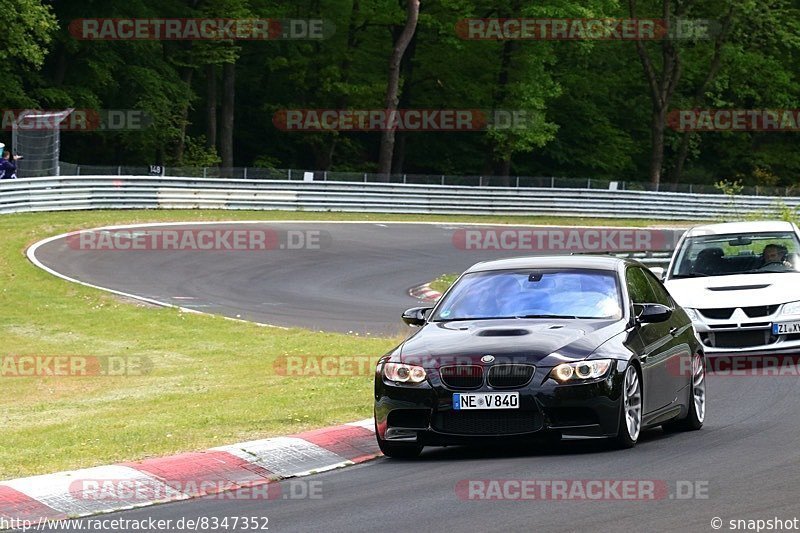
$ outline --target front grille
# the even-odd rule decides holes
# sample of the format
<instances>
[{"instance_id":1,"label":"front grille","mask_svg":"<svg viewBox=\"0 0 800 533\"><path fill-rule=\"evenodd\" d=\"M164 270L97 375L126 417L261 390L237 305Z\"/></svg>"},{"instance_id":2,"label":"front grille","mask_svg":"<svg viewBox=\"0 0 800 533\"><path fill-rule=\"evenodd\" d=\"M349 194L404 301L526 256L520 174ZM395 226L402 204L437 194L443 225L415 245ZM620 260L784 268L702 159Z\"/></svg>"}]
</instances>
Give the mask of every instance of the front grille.
<instances>
[{"instance_id":1,"label":"front grille","mask_svg":"<svg viewBox=\"0 0 800 533\"><path fill-rule=\"evenodd\" d=\"M767 305L763 306L758 306L746 307L742 308L746 315L750 318L762 317L771 315L777 311L779 305Z\"/></svg>"},{"instance_id":2,"label":"front grille","mask_svg":"<svg viewBox=\"0 0 800 533\"><path fill-rule=\"evenodd\" d=\"M780 305L764 305L762 306L754 306L741 308L748 318L753 318L769 316L775 313ZM699 309L698 311L707 318L718 320L728 320L733 314L736 308L714 308L710 309Z\"/></svg>"},{"instance_id":3,"label":"front grille","mask_svg":"<svg viewBox=\"0 0 800 533\"><path fill-rule=\"evenodd\" d=\"M467 435L505 435L534 432L542 428L542 419L538 412L532 411L510 410L501 411L449 411L436 414L433 418L433 426L435 430L445 433Z\"/></svg>"},{"instance_id":4,"label":"front grille","mask_svg":"<svg viewBox=\"0 0 800 533\"><path fill-rule=\"evenodd\" d=\"M483 367L476 365L455 365L451 366L440 367L439 371L442 381L446 386L452 389L475 389L481 387L483 383Z\"/></svg>"},{"instance_id":5,"label":"front grille","mask_svg":"<svg viewBox=\"0 0 800 533\"><path fill-rule=\"evenodd\" d=\"M707 318L721 320L729 319L732 315L736 308L715 308L713 309L700 309L698 310L701 314Z\"/></svg>"},{"instance_id":6,"label":"front grille","mask_svg":"<svg viewBox=\"0 0 800 533\"><path fill-rule=\"evenodd\" d=\"M706 333L700 334L704 344L711 347L720 348L740 348L755 347L774 343L778 339L772 336L770 330L754 330L752 331L739 331L715 332L712 336Z\"/></svg>"},{"instance_id":7,"label":"front grille","mask_svg":"<svg viewBox=\"0 0 800 533\"><path fill-rule=\"evenodd\" d=\"M497 388L518 388L527 385L532 379L535 369L532 365L514 364L502 364L490 367L488 373L488 382L490 386Z\"/></svg>"}]
</instances>

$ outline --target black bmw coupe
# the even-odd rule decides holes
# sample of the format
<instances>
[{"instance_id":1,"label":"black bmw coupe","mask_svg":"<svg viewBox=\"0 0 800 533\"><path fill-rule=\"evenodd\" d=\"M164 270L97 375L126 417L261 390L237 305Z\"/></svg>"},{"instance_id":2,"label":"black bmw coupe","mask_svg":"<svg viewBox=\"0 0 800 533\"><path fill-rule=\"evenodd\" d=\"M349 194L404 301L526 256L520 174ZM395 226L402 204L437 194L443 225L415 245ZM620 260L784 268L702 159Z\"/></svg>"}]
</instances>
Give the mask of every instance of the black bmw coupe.
<instances>
[{"instance_id":1,"label":"black bmw coupe","mask_svg":"<svg viewBox=\"0 0 800 533\"><path fill-rule=\"evenodd\" d=\"M703 425L706 404L705 357L689 318L650 271L639 262L610 257L564 256L506 259L475 264L460 277L433 308L412 308L403 313L403 321L420 329L378 361L375 379L375 417L377 441L386 457L416 457L426 445L471 444L537 437L610 439L619 447L634 447L643 429L661 424L667 430L697 430Z\"/></svg>"}]
</instances>

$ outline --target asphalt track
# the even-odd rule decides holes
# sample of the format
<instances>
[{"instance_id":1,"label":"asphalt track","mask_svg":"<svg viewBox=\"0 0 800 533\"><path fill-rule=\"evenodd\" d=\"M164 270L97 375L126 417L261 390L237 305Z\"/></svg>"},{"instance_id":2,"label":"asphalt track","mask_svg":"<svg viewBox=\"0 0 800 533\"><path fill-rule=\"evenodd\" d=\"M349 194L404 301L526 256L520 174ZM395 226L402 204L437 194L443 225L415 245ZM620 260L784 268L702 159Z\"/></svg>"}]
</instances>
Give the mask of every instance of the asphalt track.
<instances>
[{"instance_id":1,"label":"asphalt track","mask_svg":"<svg viewBox=\"0 0 800 533\"><path fill-rule=\"evenodd\" d=\"M302 479L322 482L321 499L238 500L206 498L111 514L102 518L145 519L268 517L269 531L287 532L392 531L731 531L729 520L800 519L800 445L800 376L769 377L711 375L708 379L708 414L705 427L696 433L664 434L659 428L644 433L636 449L612 452L599 442L587 441L499 449L429 448L416 461L381 460ZM451 240L455 225L315 224L333 236L330 248L269 254L204 254L201 262L196 255L132 252L104 254L77 253L58 240L39 248L36 258L59 272L82 281L158 299L193 296L208 311L270 323L324 329L383 332L396 328L398 311L415 301L405 294L408 288L444 272L458 271L488 255L455 249ZM478 501L461 499L455 488L462 481L484 479L561 480L653 480L671 494L655 500ZM700 490L699 497L683 499L677 489L679 480ZM710 523L714 517L722 518L722 529L714 529ZM270 227L300 228L310 225L286 223ZM518 254L491 252L490 257ZM183 306L187 300L172 300Z\"/></svg>"},{"instance_id":2,"label":"asphalt track","mask_svg":"<svg viewBox=\"0 0 800 533\"><path fill-rule=\"evenodd\" d=\"M287 232L320 232L319 246L302 249L276 249L264 251L169 251L153 250L119 251L83 250L59 238L38 248L35 257L45 265L66 276L103 287L201 311L281 326L298 326L314 330L384 334L404 331L399 316L403 309L420 303L407 294L410 288L429 281L442 273L461 271L481 260L522 254L518 252L499 251L481 252L458 249L453 243L453 233L466 226L444 224L308 223L181 225L180 230L217 230L266 229L281 235ZM175 226L148 226L148 229L179 229Z\"/></svg>"}]
</instances>

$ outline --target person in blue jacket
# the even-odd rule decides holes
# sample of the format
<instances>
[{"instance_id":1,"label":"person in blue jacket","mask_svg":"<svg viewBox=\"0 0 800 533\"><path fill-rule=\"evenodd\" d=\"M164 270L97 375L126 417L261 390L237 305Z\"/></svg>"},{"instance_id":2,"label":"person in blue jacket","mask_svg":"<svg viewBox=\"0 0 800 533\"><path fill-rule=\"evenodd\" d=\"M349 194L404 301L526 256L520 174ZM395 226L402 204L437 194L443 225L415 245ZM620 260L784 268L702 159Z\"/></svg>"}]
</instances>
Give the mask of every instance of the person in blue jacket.
<instances>
[{"instance_id":1,"label":"person in blue jacket","mask_svg":"<svg viewBox=\"0 0 800 533\"><path fill-rule=\"evenodd\" d=\"M16 154L12 159L10 150L4 151L2 160L0 160L0 179L16 179L16 174L17 166L15 161L21 157Z\"/></svg>"}]
</instances>

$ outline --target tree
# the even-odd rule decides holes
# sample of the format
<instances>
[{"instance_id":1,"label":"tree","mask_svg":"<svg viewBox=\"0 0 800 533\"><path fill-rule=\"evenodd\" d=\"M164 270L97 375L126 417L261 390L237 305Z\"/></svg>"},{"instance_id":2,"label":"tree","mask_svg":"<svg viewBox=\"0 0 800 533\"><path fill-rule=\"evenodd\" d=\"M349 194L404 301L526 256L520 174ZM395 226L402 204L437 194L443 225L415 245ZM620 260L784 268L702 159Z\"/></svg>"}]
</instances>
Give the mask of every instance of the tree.
<instances>
[{"instance_id":1,"label":"tree","mask_svg":"<svg viewBox=\"0 0 800 533\"><path fill-rule=\"evenodd\" d=\"M406 0L406 23L402 30L396 38L394 48L389 63L389 71L384 109L388 115L397 110L401 62L408 46L416 30L420 7L420 0ZM379 161L379 172L387 182L391 171L395 137L395 128L391 126L382 133Z\"/></svg>"},{"instance_id":2,"label":"tree","mask_svg":"<svg viewBox=\"0 0 800 533\"><path fill-rule=\"evenodd\" d=\"M0 49L4 52L0 63L0 77L3 81L2 100L4 109L19 107L35 106L35 98L30 95L26 89L27 81L34 78L37 72L43 65L48 52L48 44L52 41L57 29L57 21L50 7L44 5L38 0L0 0L0 27L4 28L0 36Z\"/></svg>"}]
</instances>

